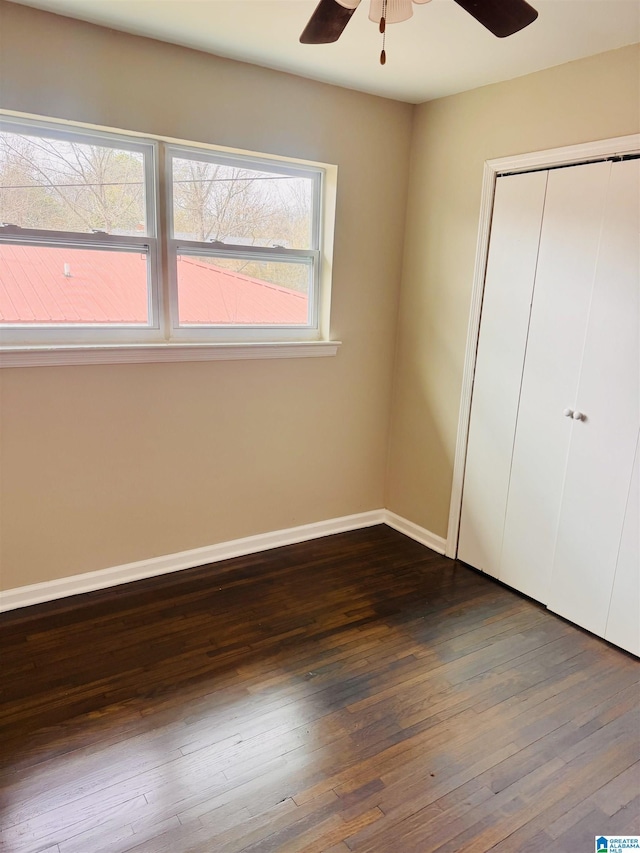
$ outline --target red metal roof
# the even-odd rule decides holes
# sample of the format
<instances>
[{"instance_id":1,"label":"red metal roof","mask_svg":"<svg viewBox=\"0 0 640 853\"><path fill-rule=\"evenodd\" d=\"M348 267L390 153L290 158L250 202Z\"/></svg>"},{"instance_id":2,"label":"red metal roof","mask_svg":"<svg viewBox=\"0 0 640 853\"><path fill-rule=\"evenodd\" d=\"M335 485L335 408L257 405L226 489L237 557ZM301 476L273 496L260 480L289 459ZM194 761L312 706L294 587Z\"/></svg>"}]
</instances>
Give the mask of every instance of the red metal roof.
<instances>
[{"instance_id":1,"label":"red metal roof","mask_svg":"<svg viewBox=\"0 0 640 853\"><path fill-rule=\"evenodd\" d=\"M178 261L179 309L181 323L198 324L209 322L228 323L292 324L307 323L308 299L305 294L211 265L183 255Z\"/></svg>"},{"instance_id":2,"label":"red metal roof","mask_svg":"<svg viewBox=\"0 0 640 853\"><path fill-rule=\"evenodd\" d=\"M80 324L95 323L146 324L148 311L146 257L136 253L0 244L0 323L43 323ZM178 263L180 321L184 324L303 324L307 322L308 299L304 294L183 256Z\"/></svg>"}]
</instances>

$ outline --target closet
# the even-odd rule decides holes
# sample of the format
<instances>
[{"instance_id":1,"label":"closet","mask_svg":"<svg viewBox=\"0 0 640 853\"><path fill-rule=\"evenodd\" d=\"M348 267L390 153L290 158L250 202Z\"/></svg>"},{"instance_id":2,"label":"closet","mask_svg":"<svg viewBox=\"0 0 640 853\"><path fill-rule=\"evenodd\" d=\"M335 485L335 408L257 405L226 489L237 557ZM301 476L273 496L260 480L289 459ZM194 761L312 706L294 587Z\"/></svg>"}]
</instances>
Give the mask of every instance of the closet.
<instances>
[{"instance_id":1,"label":"closet","mask_svg":"<svg viewBox=\"0 0 640 853\"><path fill-rule=\"evenodd\" d=\"M497 177L473 390L457 557L546 605L556 613L634 653L640 655L640 533L639 529L640 337L640 159L623 159Z\"/></svg>"}]
</instances>

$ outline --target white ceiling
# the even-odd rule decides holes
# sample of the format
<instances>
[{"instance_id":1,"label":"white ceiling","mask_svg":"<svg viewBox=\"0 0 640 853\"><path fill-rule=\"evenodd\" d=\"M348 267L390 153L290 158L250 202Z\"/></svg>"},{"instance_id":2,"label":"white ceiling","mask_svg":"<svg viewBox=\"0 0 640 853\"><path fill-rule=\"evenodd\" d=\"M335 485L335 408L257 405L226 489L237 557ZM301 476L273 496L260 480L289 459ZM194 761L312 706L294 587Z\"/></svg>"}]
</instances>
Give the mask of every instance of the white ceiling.
<instances>
[{"instance_id":1,"label":"white ceiling","mask_svg":"<svg viewBox=\"0 0 640 853\"><path fill-rule=\"evenodd\" d=\"M452 0L433 0L425 5L413 5L414 16L408 21L390 26L387 32L387 65L379 66L380 36L376 25L368 20L368 0L363 1L337 43L326 45L301 45L297 39L316 5L316 0L13 0L18 2L72 17L323 81L412 103L417 103L522 75L640 41L640 0L529 0L539 11L539 19L526 29L506 39L495 38Z\"/></svg>"}]
</instances>

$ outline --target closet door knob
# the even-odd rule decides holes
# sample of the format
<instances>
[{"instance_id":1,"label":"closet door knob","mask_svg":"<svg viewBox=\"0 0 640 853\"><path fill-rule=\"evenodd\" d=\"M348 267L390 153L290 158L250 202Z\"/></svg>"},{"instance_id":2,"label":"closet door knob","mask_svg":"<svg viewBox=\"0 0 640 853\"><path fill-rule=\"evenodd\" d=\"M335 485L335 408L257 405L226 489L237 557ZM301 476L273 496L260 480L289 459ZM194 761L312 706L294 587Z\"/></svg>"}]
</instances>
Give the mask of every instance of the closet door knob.
<instances>
[{"instance_id":1,"label":"closet door knob","mask_svg":"<svg viewBox=\"0 0 640 853\"><path fill-rule=\"evenodd\" d=\"M573 419L578 421L582 421L586 419L585 415L579 411L574 411L572 415Z\"/></svg>"},{"instance_id":2,"label":"closet door knob","mask_svg":"<svg viewBox=\"0 0 640 853\"><path fill-rule=\"evenodd\" d=\"M569 408L565 408L563 411L563 415L566 417L575 417L574 412L573 410Z\"/></svg>"}]
</instances>

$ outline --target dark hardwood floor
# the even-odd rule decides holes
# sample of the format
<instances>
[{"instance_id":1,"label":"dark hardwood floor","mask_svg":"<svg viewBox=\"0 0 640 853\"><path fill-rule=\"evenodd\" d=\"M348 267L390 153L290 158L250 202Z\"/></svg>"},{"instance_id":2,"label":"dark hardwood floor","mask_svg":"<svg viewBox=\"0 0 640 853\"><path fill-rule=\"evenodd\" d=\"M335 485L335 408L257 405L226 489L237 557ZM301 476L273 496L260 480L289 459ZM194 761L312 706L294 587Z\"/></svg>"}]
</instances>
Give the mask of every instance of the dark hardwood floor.
<instances>
[{"instance_id":1,"label":"dark hardwood floor","mask_svg":"<svg viewBox=\"0 0 640 853\"><path fill-rule=\"evenodd\" d=\"M372 853L594 851L594 835L640 834L640 663L464 566L441 557L387 527L378 526L5 614L0 619L3 680L0 694L1 796L4 853L312 853Z\"/></svg>"}]
</instances>

